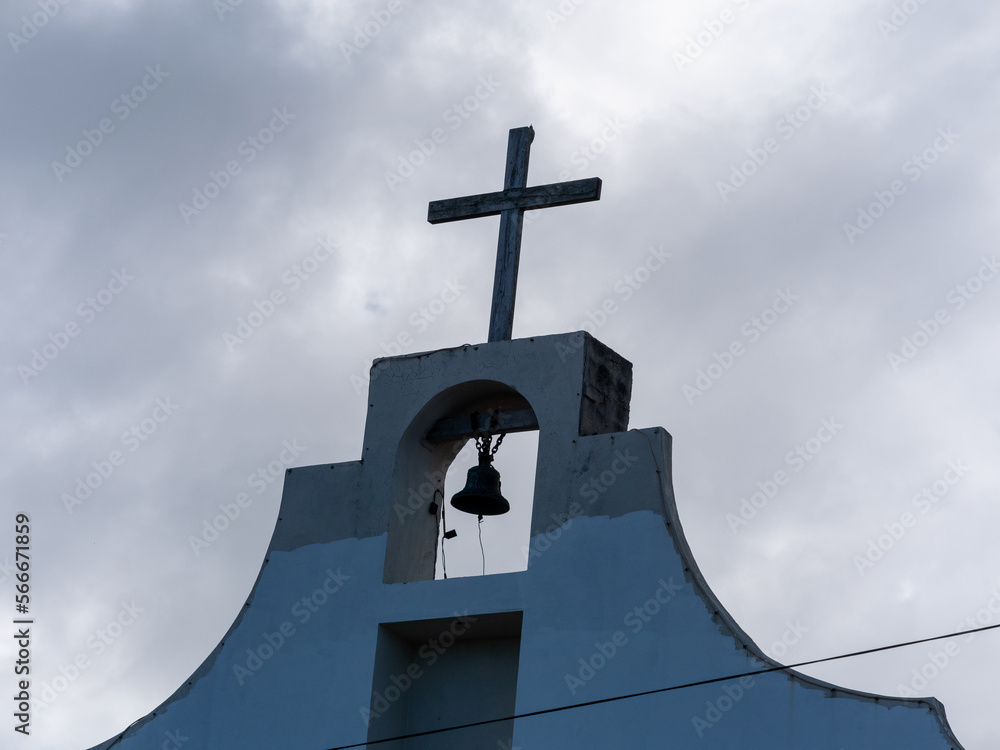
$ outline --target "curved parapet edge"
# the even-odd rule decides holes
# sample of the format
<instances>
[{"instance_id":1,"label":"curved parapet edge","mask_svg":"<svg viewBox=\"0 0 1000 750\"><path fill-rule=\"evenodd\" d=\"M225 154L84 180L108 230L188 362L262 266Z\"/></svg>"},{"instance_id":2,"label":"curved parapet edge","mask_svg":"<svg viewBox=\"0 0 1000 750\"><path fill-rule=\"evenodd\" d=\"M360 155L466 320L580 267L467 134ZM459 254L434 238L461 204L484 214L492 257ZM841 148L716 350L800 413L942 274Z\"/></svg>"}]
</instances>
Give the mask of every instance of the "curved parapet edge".
<instances>
[{"instance_id":1,"label":"curved parapet edge","mask_svg":"<svg viewBox=\"0 0 1000 750\"><path fill-rule=\"evenodd\" d=\"M659 477L659 488L664 507L667 530L685 567L685 573L717 618L721 627L727 629L738 645L769 668L774 668L775 672L782 672L807 687L822 689L888 706L895 705L914 708L925 707L932 711L946 740L953 745L953 750L965 750L949 725L944 704L935 697L921 697L907 698L887 696L839 686L802 673L786 666L769 657L738 624L709 585L696 561L685 535L677 507L672 485L672 474L670 468L670 435L663 427L629 430L642 434L648 440ZM664 456L658 456L653 447L659 429L667 436L667 441L662 444L666 452ZM666 466L661 462L666 458Z\"/></svg>"},{"instance_id":2,"label":"curved parapet edge","mask_svg":"<svg viewBox=\"0 0 1000 750\"><path fill-rule=\"evenodd\" d=\"M260 580L269 561L270 545L245 602L224 635L202 662L178 689L151 711L135 720L116 736L88 749L91 750L108 750L118 743L134 735L146 724L168 709L170 705L186 697L196 683L208 674L213 667L222 649L232 633L238 628L255 597Z\"/></svg>"},{"instance_id":3,"label":"curved parapet edge","mask_svg":"<svg viewBox=\"0 0 1000 750\"><path fill-rule=\"evenodd\" d=\"M346 529L360 538L374 534L368 526L359 523L341 508L322 503L340 487L355 487L360 478L361 461L347 462L301 467L287 470L276 520L261 564L247 598L224 635L190 676L168 697L150 712L140 717L118 734L88 750L109 750L118 743L136 734L144 725L187 696L196 683L212 670L223 647L242 622L254 599L271 554L276 551L286 551L307 544L321 543L344 535ZM320 491L310 493L319 478ZM321 511L332 517L323 519Z\"/></svg>"}]
</instances>

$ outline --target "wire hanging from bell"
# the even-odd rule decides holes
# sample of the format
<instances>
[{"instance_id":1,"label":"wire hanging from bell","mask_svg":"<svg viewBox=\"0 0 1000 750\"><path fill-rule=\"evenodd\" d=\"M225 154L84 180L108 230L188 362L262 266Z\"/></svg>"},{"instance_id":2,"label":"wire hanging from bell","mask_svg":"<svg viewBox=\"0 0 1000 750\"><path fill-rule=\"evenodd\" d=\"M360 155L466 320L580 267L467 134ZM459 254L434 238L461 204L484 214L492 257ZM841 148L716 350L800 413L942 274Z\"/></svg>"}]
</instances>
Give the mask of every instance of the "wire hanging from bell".
<instances>
[{"instance_id":1,"label":"wire hanging from bell","mask_svg":"<svg viewBox=\"0 0 1000 750\"><path fill-rule=\"evenodd\" d=\"M485 575L485 554L483 546L482 533L482 528L483 516L479 514L478 519L479 541L481 550L482 560L482 574Z\"/></svg>"}]
</instances>

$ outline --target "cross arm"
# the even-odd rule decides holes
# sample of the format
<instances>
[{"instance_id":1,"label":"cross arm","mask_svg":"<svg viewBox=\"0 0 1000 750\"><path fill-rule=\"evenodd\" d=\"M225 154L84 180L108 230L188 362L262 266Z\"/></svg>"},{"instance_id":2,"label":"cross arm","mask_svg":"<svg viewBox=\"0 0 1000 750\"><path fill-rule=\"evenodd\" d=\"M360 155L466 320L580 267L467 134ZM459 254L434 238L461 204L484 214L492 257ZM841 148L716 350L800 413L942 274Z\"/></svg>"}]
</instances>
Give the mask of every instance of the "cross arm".
<instances>
[{"instance_id":1,"label":"cross arm","mask_svg":"<svg viewBox=\"0 0 1000 750\"><path fill-rule=\"evenodd\" d=\"M434 224L495 215L507 210L518 209L527 210L600 200L602 184L600 178L585 179L526 188L515 188L497 192L430 202L428 212L428 222Z\"/></svg>"}]
</instances>

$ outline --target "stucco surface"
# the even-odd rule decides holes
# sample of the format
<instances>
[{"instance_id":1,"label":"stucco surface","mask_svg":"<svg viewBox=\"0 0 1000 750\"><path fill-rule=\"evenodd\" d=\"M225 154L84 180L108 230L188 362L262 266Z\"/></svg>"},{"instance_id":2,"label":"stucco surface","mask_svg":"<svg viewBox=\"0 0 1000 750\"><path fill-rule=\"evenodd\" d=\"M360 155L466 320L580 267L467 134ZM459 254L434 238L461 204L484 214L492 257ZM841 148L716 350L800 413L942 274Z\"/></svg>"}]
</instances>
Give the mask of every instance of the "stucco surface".
<instances>
[{"instance_id":1,"label":"stucco surface","mask_svg":"<svg viewBox=\"0 0 1000 750\"><path fill-rule=\"evenodd\" d=\"M684 539L670 481L670 435L661 428L579 435L585 364L586 339L580 333L456 349L377 362L363 460L295 469L287 476L279 520L256 585L230 631L197 672L162 706L100 749L144 750L162 747L168 732L185 736L184 750L289 747L318 750L366 741L379 623L523 611L516 702L519 714L741 673L773 665L734 623L704 581ZM785 671L518 719L512 741L521 748L692 747L832 750L904 747L917 750L959 749L937 701L892 699L847 691ZM429 425L467 397L443 400L438 411L426 411L438 394L484 378L522 395L539 418L539 448L528 569L522 572L456 579L385 583L385 565L410 529L426 536L427 512L401 515L395 507L408 482L420 477L421 460L438 461L439 453L419 440ZM621 426L620 408L604 409ZM437 746L451 748L444 734Z\"/></svg>"}]
</instances>

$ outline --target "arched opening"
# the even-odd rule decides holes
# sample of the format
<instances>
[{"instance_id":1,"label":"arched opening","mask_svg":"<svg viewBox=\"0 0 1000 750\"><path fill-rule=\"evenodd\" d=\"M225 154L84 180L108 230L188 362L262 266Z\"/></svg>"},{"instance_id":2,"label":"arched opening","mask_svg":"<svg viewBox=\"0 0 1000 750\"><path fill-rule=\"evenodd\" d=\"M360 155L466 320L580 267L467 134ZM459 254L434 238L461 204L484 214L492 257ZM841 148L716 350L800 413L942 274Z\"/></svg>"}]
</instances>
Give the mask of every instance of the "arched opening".
<instances>
[{"instance_id":1,"label":"arched opening","mask_svg":"<svg viewBox=\"0 0 1000 750\"><path fill-rule=\"evenodd\" d=\"M451 497L466 485L468 469L478 463L478 457L474 441L470 439L456 456L447 473L444 485L445 523L443 527L457 532L456 536L447 539L442 532L439 538L435 575L437 579L522 571L527 569L528 552L538 441L537 430L506 434L495 456L493 465L501 474L501 492L511 507L508 513L496 516L484 516L481 523L477 516L461 512L451 506Z\"/></svg>"},{"instance_id":2,"label":"arched opening","mask_svg":"<svg viewBox=\"0 0 1000 750\"><path fill-rule=\"evenodd\" d=\"M451 531L457 523L459 535L444 541L449 577L483 574L482 555L486 554L486 574L526 569L526 556L522 551L527 545L534 494L534 471L538 450L538 423L534 410L523 396L506 384L490 380L475 380L456 385L436 395L419 411L403 434L397 450L388 523L388 536L383 580L388 584L444 577L444 560L438 563L445 526ZM464 486L467 469L478 460L473 438L487 431L494 435L507 434L494 460L501 474L502 490L512 504L511 518L493 517L483 520L483 546L480 550L478 518L459 512L449 505L452 495Z\"/></svg>"}]
</instances>

